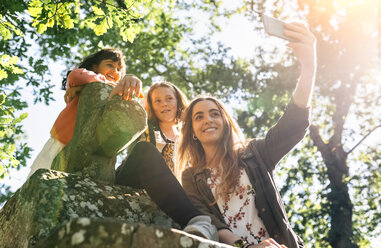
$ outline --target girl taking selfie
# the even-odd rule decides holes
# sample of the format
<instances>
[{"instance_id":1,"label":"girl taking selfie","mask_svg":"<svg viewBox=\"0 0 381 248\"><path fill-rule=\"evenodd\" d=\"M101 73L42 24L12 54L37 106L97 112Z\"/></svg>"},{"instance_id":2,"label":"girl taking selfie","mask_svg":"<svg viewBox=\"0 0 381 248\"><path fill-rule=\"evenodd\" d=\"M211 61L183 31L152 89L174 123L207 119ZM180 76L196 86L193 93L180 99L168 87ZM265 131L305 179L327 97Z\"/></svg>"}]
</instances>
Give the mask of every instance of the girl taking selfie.
<instances>
[{"instance_id":1,"label":"girl taking selfie","mask_svg":"<svg viewBox=\"0 0 381 248\"><path fill-rule=\"evenodd\" d=\"M285 247L292 248L304 247L302 240L295 234L291 227L272 175L276 165L304 136L309 126L309 109L315 78L316 65L315 58L315 39L313 35L307 28L300 24L287 24L284 34L294 41L287 45L293 49L294 54L300 63L301 69L300 77L290 102L276 125L272 127L263 139L253 139L246 145L239 127L227 112L222 103L213 97L199 97L193 100L185 111L178 154L179 167L183 169L182 178L182 184L191 201L202 213L211 217L213 223L217 228L220 242L238 247L273 248Z\"/></svg>"}]
</instances>

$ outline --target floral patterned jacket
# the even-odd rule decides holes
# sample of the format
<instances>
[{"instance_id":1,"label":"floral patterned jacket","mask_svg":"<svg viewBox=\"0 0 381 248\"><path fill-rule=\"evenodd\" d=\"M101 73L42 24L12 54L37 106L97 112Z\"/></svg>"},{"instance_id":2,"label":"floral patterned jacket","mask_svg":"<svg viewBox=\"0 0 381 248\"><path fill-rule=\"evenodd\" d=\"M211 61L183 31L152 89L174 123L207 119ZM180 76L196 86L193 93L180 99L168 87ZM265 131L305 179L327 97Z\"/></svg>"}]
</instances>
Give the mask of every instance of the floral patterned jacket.
<instances>
[{"instance_id":1,"label":"floral patterned jacket","mask_svg":"<svg viewBox=\"0 0 381 248\"><path fill-rule=\"evenodd\" d=\"M283 115L279 120L276 125L269 130L265 138L261 139L253 139L247 146L241 156L240 163L245 170L256 193L255 203L261 217L268 232L271 237L281 244L285 244L289 248L297 248L304 247L303 241L294 232L291 227L279 193L273 178L273 171L276 165L305 135L310 124L309 117L310 110L299 107L292 102L288 104ZM210 189L207 184L207 180L210 175L210 171L206 167L197 168L189 167L182 173L182 184L185 191L194 205L204 214L209 215L212 219L212 223L219 229L229 229L225 222L217 205Z\"/></svg>"}]
</instances>

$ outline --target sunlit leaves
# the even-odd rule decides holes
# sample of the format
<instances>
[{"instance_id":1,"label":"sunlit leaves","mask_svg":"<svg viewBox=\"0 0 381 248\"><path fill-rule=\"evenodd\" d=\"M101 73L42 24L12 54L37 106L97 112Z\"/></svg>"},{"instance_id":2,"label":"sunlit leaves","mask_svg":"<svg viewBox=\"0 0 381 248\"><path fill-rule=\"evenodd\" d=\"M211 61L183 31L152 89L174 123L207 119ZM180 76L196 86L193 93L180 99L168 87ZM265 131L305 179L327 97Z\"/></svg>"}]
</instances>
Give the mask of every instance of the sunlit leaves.
<instances>
[{"instance_id":1,"label":"sunlit leaves","mask_svg":"<svg viewBox=\"0 0 381 248\"><path fill-rule=\"evenodd\" d=\"M26 166L26 162L30 155L30 149L23 141L22 119L26 116L18 112L27 106L25 99L20 93L21 88L25 87L28 91L33 92L35 102L42 101L48 104L52 99L52 89L58 82L52 82L47 65L54 60L64 61L69 60L70 68L86 55L104 46L121 47L128 56L129 71L136 70L139 76L153 66L163 65L166 61L174 58L175 50L186 29L174 20L172 8L175 1L142 1L138 0L126 1L103 0L85 1L64 0L60 1L39 0L21 1L23 0L0 2L2 12L0 27L6 27L9 32L0 29L0 50L8 52L9 56L1 54L0 69L0 88L7 96L3 102L4 106L13 108L13 116L0 115L7 129L1 132L1 144L9 144L2 149L7 152L7 166ZM139 35L141 41L136 45L132 43ZM14 25L14 30L10 30L13 26L4 26L6 21ZM142 58L147 55L151 59L143 62ZM150 32L148 26L161 32ZM165 18L155 18L164 12ZM3 166L2 176L6 174L7 170ZM11 157L15 158L19 163L14 162ZM157 74L152 70L150 75ZM5 199L2 194L0 201ZM11 37L5 41L4 37ZM169 54L169 58L162 54ZM175 66L168 73L175 70ZM25 34L23 37L17 35ZM10 193L7 189L5 193ZM66 74L65 70L62 74Z\"/></svg>"},{"instance_id":2,"label":"sunlit leaves","mask_svg":"<svg viewBox=\"0 0 381 248\"><path fill-rule=\"evenodd\" d=\"M23 73L22 69L15 65L18 61L18 57L17 56L1 55L0 58L0 80L1 80L8 77L8 72L15 74L21 74Z\"/></svg>"},{"instance_id":3,"label":"sunlit leaves","mask_svg":"<svg viewBox=\"0 0 381 248\"><path fill-rule=\"evenodd\" d=\"M88 3L83 3L77 0L64 1L42 0L32 0L29 4L28 10L30 15L34 17L32 26L36 27L38 33L42 34L47 31L47 28L53 28L55 25L65 29L82 28L89 28L94 31L95 35L99 36L104 34L116 24L118 27L121 38L125 41L132 42L139 30L135 23L138 19L142 17L142 14L136 11L137 9L144 10L144 4L137 1L126 1L126 4L121 2L108 0L106 1L91 1Z\"/></svg>"},{"instance_id":4,"label":"sunlit leaves","mask_svg":"<svg viewBox=\"0 0 381 248\"><path fill-rule=\"evenodd\" d=\"M91 7L95 15L104 16L105 15L104 11L96 6L93 6Z\"/></svg>"},{"instance_id":5,"label":"sunlit leaves","mask_svg":"<svg viewBox=\"0 0 381 248\"><path fill-rule=\"evenodd\" d=\"M35 17L32 21L32 26L37 27L37 32L41 34L46 31L48 27L53 27L55 23L58 26L63 28L70 29L74 27L74 24L78 22L79 10L78 12L79 0L67 1L33 0L29 2L28 11L31 17Z\"/></svg>"},{"instance_id":6,"label":"sunlit leaves","mask_svg":"<svg viewBox=\"0 0 381 248\"><path fill-rule=\"evenodd\" d=\"M2 37L2 39L7 40L11 38L13 33L16 35L21 36L23 35L22 31L9 21L7 21L1 14L0 16L0 37Z\"/></svg>"},{"instance_id":7,"label":"sunlit leaves","mask_svg":"<svg viewBox=\"0 0 381 248\"><path fill-rule=\"evenodd\" d=\"M14 167L20 164L20 161L16 157L16 146L14 142L12 142L14 135L17 131L16 127L21 121L27 117L27 113L24 113L17 117L14 113L15 109L11 106L7 106L6 102L6 98L5 94L0 91L0 179L6 176L7 172L10 168Z\"/></svg>"}]
</instances>

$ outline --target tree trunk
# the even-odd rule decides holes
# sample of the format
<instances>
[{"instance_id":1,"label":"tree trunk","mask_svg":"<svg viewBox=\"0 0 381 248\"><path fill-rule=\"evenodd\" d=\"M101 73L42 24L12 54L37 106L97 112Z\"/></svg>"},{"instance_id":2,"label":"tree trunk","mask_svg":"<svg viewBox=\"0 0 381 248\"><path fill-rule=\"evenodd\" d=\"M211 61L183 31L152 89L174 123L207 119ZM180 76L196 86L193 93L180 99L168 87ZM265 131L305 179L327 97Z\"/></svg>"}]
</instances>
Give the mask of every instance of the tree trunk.
<instances>
[{"instance_id":1,"label":"tree trunk","mask_svg":"<svg viewBox=\"0 0 381 248\"><path fill-rule=\"evenodd\" d=\"M346 163L347 155L344 151L341 144L332 145L334 143L324 143L319 134L318 127L314 126L310 126L310 135L315 144L322 155L324 161L327 168L328 176L330 182L329 186L330 192L327 197L329 209L329 215L331 219L331 225L328 238L328 241L333 248L355 248L359 247L352 241L353 232L352 219L352 214L353 206L350 199L347 181L345 180L348 175L348 167Z\"/></svg>"},{"instance_id":2,"label":"tree trunk","mask_svg":"<svg viewBox=\"0 0 381 248\"><path fill-rule=\"evenodd\" d=\"M348 175L348 168L346 164L346 159L337 155L336 149L329 154L329 157L325 157L324 160L328 170L328 175L330 182L329 187L331 191L327 197L329 204L329 214L331 218L331 227L329 232L328 241L333 248L352 248L359 247L353 243L351 239L353 235L352 224L352 214L353 206L349 196L347 183L345 179Z\"/></svg>"}]
</instances>

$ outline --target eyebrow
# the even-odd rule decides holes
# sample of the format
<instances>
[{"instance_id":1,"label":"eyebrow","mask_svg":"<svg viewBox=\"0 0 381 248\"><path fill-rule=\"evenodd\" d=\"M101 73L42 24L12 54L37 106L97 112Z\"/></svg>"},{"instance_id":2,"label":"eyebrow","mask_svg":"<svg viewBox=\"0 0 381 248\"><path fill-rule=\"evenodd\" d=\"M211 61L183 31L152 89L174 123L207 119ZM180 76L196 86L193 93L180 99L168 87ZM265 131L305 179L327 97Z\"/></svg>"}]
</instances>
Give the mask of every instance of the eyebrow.
<instances>
[{"instance_id":1,"label":"eyebrow","mask_svg":"<svg viewBox=\"0 0 381 248\"><path fill-rule=\"evenodd\" d=\"M106 61L105 59L106 63L115 63L120 67L122 67L121 63L117 61L115 61L111 59L106 59Z\"/></svg>"},{"instance_id":2,"label":"eyebrow","mask_svg":"<svg viewBox=\"0 0 381 248\"><path fill-rule=\"evenodd\" d=\"M162 96L158 96L152 97L152 99L156 99L160 98L169 97L169 96L174 97L173 95L169 94Z\"/></svg>"},{"instance_id":3,"label":"eyebrow","mask_svg":"<svg viewBox=\"0 0 381 248\"><path fill-rule=\"evenodd\" d=\"M211 109L207 112L211 113L209 112L214 112L215 111L220 112L218 109L214 108ZM192 117L193 117L199 114L203 114L205 112L199 111L195 113Z\"/></svg>"}]
</instances>

